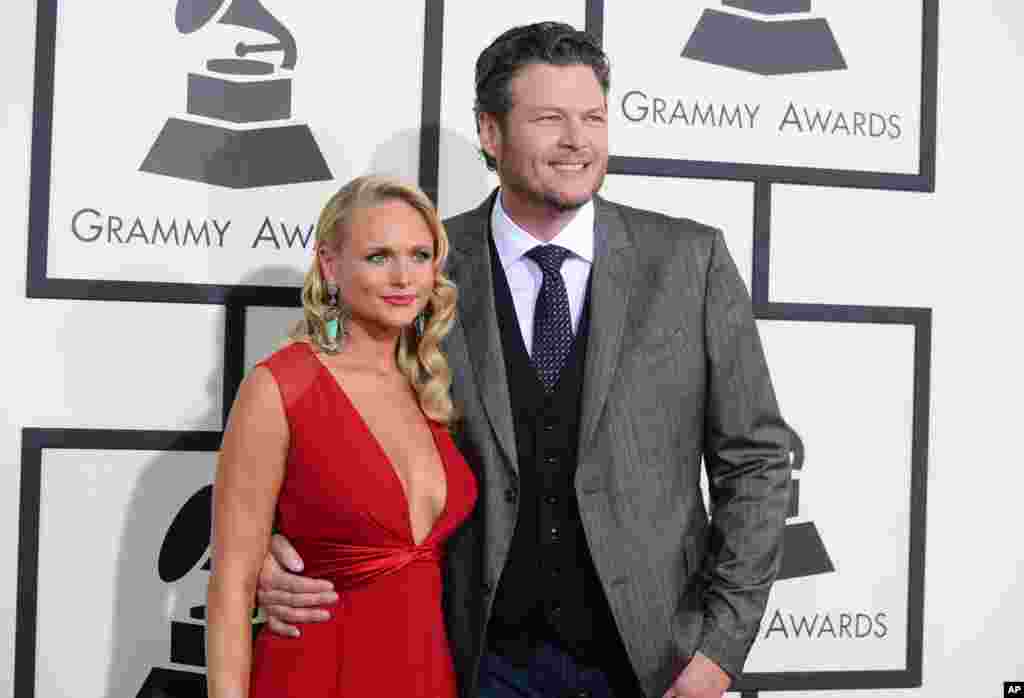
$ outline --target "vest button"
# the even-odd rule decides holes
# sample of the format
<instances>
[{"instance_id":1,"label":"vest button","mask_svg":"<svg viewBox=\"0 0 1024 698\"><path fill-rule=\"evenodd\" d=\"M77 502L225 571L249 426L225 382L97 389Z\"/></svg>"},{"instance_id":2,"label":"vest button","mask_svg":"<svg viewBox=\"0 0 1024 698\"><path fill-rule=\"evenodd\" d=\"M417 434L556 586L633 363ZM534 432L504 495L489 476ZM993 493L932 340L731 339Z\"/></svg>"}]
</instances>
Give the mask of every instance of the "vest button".
<instances>
[{"instance_id":1,"label":"vest button","mask_svg":"<svg viewBox=\"0 0 1024 698\"><path fill-rule=\"evenodd\" d=\"M546 464L551 465L557 465L558 463L558 458L555 456L547 456L544 460Z\"/></svg>"},{"instance_id":2,"label":"vest button","mask_svg":"<svg viewBox=\"0 0 1024 698\"><path fill-rule=\"evenodd\" d=\"M550 494L543 497L546 504L553 506L558 503L558 496Z\"/></svg>"},{"instance_id":3,"label":"vest button","mask_svg":"<svg viewBox=\"0 0 1024 698\"><path fill-rule=\"evenodd\" d=\"M514 503L517 498L517 494L516 490L512 488L505 489L504 497L506 502L510 503Z\"/></svg>"}]
</instances>

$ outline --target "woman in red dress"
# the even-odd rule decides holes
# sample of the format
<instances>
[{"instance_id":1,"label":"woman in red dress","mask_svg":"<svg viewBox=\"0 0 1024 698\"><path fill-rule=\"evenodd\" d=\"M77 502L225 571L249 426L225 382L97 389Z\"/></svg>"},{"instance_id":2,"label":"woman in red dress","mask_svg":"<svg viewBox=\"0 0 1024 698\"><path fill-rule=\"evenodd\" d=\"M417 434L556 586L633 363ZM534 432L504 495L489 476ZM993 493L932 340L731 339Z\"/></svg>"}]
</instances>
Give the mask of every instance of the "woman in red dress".
<instances>
[{"instance_id":1,"label":"woman in red dress","mask_svg":"<svg viewBox=\"0 0 1024 698\"><path fill-rule=\"evenodd\" d=\"M453 323L456 291L442 273L448 249L446 233L430 201L415 188L385 177L361 177L348 184L328 202L318 222L316 255L303 288L304 319L290 343L258 365L240 387L224 437L214 488L213 564L208 597L208 684L211 698L415 696L455 698L456 687L441 609L441 558L445 541L472 510L477 492L475 480L447 432L453 416L448 365L438 345ZM300 638L284 638L263 631L251 645L250 616L259 573L274 526L295 543L311 574L332 580L340 598L329 622L306 627Z\"/></svg>"}]
</instances>

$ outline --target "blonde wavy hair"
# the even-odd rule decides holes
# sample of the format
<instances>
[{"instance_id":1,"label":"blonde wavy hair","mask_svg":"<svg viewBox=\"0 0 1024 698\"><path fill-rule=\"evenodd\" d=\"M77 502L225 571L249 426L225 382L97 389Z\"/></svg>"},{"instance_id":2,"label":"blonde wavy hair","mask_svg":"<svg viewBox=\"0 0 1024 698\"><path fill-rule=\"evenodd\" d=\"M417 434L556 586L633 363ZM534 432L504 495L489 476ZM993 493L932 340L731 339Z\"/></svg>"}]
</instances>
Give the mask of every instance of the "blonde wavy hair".
<instances>
[{"instance_id":1,"label":"blonde wavy hair","mask_svg":"<svg viewBox=\"0 0 1024 698\"><path fill-rule=\"evenodd\" d=\"M316 229L316 250L323 246L340 247L345 229L356 211L397 200L406 202L420 213L431 232L434 240L434 287L423 314L422 332L414 324L402 330L396 350L396 362L416 392L421 409L428 417L445 425L451 425L457 418L450 394L451 371L446 358L439 348L455 320L457 288L442 272L450 249L447 234L432 202L420 189L396 178L377 175L356 177L330 198L321 212ZM317 253L306 275L301 295L304 318L289 335L292 340L310 342L317 351L323 352L330 346L326 326L328 296Z\"/></svg>"}]
</instances>

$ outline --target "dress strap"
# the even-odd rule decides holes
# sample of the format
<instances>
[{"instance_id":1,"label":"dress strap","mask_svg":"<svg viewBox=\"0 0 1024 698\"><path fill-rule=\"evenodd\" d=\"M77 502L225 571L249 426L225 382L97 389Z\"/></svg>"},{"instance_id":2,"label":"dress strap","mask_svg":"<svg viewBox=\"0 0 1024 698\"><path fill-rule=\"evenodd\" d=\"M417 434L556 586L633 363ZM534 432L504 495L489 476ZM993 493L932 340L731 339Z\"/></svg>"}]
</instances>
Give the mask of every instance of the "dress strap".
<instances>
[{"instance_id":1,"label":"dress strap","mask_svg":"<svg viewBox=\"0 0 1024 698\"><path fill-rule=\"evenodd\" d=\"M317 379L322 369L322 365L313 352L312 348L308 343L296 341L284 347L262 361L257 365L266 367L270 370L278 386L286 412L290 413L294 405L298 403Z\"/></svg>"}]
</instances>

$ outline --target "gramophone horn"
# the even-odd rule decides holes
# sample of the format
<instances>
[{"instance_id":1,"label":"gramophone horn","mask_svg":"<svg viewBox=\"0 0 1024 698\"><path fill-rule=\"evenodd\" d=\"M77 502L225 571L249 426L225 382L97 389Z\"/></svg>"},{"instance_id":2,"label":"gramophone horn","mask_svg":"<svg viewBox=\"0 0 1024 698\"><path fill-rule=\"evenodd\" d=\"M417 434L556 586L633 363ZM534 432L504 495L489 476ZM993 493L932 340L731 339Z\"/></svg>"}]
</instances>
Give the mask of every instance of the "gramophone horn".
<instances>
[{"instance_id":1,"label":"gramophone horn","mask_svg":"<svg viewBox=\"0 0 1024 698\"><path fill-rule=\"evenodd\" d=\"M240 43L235 52L242 58L248 53L272 51L282 51L284 55L281 65L284 68L294 68L297 56L296 41L287 28L266 9L259 0L233 0L217 23L232 26L236 26L261 31L274 36L278 43L252 45ZM224 4L225 0L178 0L175 15L175 22L179 31L184 34L192 33L211 21Z\"/></svg>"},{"instance_id":2,"label":"gramophone horn","mask_svg":"<svg viewBox=\"0 0 1024 698\"><path fill-rule=\"evenodd\" d=\"M187 34L194 32L210 21L223 4L224 0L178 0L175 15L175 24L180 33Z\"/></svg>"}]
</instances>

